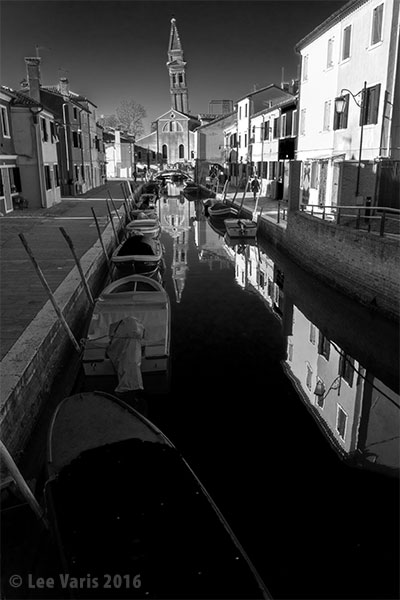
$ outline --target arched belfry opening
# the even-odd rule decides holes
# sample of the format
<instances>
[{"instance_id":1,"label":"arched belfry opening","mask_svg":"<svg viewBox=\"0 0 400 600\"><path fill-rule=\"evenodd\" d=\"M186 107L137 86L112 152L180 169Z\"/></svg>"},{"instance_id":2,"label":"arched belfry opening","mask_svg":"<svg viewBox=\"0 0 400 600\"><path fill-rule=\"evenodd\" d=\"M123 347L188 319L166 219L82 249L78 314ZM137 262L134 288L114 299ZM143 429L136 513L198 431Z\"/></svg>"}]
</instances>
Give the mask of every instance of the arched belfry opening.
<instances>
[{"instance_id":1,"label":"arched belfry opening","mask_svg":"<svg viewBox=\"0 0 400 600\"><path fill-rule=\"evenodd\" d=\"M171 18L171 25L168 52L168 59L167 66L170 78L170 83L171 105L174 109L187 114L189 110L188 101L188 92L186 78L186 63L183 56L183 51L177 27L175 18Z\"/></svg>"}]
</instances>

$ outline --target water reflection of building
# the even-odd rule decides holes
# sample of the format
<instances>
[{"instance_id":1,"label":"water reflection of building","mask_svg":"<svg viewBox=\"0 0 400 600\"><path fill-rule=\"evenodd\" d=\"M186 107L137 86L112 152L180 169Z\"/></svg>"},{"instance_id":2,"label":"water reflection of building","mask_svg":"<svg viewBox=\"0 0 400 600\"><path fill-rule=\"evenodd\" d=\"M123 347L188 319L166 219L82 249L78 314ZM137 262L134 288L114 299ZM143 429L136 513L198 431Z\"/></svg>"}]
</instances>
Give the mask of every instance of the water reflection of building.
<instances>
[{"instance_id":1,"label":"water reflection of building","mask_svg":"<svg viewBox=\"0 0 400 600\"><path fill-rule=\"evenodd\" d=\"M337 451L346 458L350 458L360 464L372 463L377 466L399 469L399 417L400 397L373 376L354 358L348 355L335 343L327 338L297 307L293 306L292 323L286 323L286 330L292 331L287 337L287 357L284 367L303 400Z\"/></svg>"},{"instance_id":2,"label":"water reflection of building","mask_svg":"<svg viewBox=\"0 0 400 600\"><path fill-rule=\"evenodd\" d=\"M223 240L223 231L219 231L216 229L212 229L207 220L196 220L194 224L195 244L198 250L198 255L201 262L206 262L211 270L223 269L231 266L232 258L229 250Z\"/></svg>"},{"instance_id":3,"label":"water reflection of building","mask_svg":"<svg viewBox=\"0 0 400 600\"><path fill-rule=\"evenodd\" d=\"M180 302L185 284L188 267L188 260L189 234L194 213L194 208L193 204L180 197L170 197L159 199L159 217L161 225L163 231L169 234L173 238L172 277L175 291L176 301Z\"/></svg>"}]
</instances>

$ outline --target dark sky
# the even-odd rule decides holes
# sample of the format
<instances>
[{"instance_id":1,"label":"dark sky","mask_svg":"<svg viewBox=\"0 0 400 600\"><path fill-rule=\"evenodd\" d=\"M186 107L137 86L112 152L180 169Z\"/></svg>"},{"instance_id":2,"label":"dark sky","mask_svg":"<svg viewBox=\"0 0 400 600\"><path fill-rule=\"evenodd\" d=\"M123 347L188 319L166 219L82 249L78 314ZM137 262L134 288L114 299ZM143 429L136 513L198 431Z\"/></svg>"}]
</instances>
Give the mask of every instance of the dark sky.
<instances>
[{"instance_id":1,"label":"dark sky","mask_svg":"<svg viewBox=\"0 0 400 600\"><path fill-rule=\"evenodd\" d=\"M286 81L296 77L299 59L293 45L344 4L346 0L185 0L181 1L157 0L1 0L1 84L19 89L19 83L25 75L24 56L35 56L35 45L40 46L42 84L56 84L60 76L68 76L71 90L86 96L98 106L98 114L112 114L122 99L131 98L145 106L148 116L146 124L170 109L169 80L166 66L171 17L175 16L187 64L187 78L190 113L208 112L208 102L213 99L237 99L257 87L280 82L283 67Z\"/></svg>"}]
</instances>

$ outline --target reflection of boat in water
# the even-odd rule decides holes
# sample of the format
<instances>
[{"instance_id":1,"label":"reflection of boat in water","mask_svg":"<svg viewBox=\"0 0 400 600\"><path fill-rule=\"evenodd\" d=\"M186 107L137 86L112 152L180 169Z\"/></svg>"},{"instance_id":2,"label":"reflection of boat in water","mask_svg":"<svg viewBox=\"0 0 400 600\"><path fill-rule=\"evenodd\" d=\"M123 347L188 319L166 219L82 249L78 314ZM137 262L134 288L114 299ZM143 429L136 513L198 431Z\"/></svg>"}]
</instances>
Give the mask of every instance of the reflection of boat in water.
<instances>
[{"instance_id":1,"label":"reflection of boat in water","mask_svg":"<svg viewBox=\"0 0 400 600\"><path fill-rule=\"evenodd\" d=\"M234 217L238 214L238 210L232 206L226 204L222 202L217 202L208 207L208 212L210 217L217 218L225 219Z\"/></svg>"},{"instance_id":2,"label":"reflection of boat in water","mask_svg":"<svg viewBox=\"0 0 400 600\"><path fill-rule=\"evenodd\" d=\"M113 335L114 326L125 319L134 319L144 327L144 336L141 342L142 348L140 368L142 373L167 372L170 344L170 304L168 294L158 282L142 275L129 275L111 283L103 290L95 304L84 349L83 360L84 371L86 376L109 375L116 374L117 370L109 356L111 339ZM124 371L128 371L129 361L129 351L126 357L121 351L120 360L127 360Z\"/></svg>"},{"instance_id":3,"label":"reflection of boat in water","mask_svg":"<svg viewBox=\"0 0 400 600\"><path fill-rule=\"evenodd\" d=\"M150 237L137 235L128 238L117 247L113 253L111 260L118 270L128 273L142 273L155 270L162 258L163 254L163 249L160 241Z\"/></svg>"},{"instance_id":4,"label":"reflection of boat in water","mask_svg":"<svg viewBox=\"0 0 400 600\"><path fill-rule=\"evenodd\" d=\"M49 515L65 571L72 578L83 577L85 582L105 582L105 573L113 585L111 594L86 592L84 597L131 598L207 598L212 593L212 598L271 598L264 583L217 506L191 468L169 439L152 423L128 405L113 396L100 392L75 394L63 400L53 416L48 435L48 476L45 492Z\"/></svg>"},{"instance_id":5,"label":"reflection of boat in water","mask_svg":"<svg viewBox=\"0 0 400 600\"><path fill-rule=\"evenodd\" d=\"M241 239L248 238L255 238L257 230L257 223L249 219L238 218L236 219L225 219L225 224L227 233L230 238L237 238Z\"/></svg>"},{"instance_id":6,"label":"reflection of boat in water","mask_svg":"<svg viewBox=\"0 0 400 600\"><path fill-rule=\"evenodd\" d=\"M165 184L166 182L173 183L182 183L185 181L190 179L190 176L183 172L179 170L167 170L159 173L155 176L155 180Z\"/></svg>"}]
</instances>

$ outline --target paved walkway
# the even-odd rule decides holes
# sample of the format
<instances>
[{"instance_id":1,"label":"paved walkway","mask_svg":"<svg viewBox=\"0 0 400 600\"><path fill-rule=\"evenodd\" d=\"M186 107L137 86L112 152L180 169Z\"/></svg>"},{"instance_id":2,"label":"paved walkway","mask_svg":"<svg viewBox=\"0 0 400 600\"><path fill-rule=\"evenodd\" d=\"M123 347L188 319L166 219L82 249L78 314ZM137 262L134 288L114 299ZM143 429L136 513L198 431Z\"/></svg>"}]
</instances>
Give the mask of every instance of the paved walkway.
<instances>
[{"instance_id":1,"label":"paved walkway","mask_svg":"<svg viewBox=\"0 0 400 600\"><path fill-rule=\"evenodd\" d=\"M72 240L78 257L83 256L98 239L98 234L91 209L93 206L101 232L106 227L108 220L108 212L106 202L107 188L93 191L93 197L65 198L57 205L47 209L43 209L15 211L9 215L0 218L0 279L1 283L0 296L0 336L1 340L0 355L1 360L48 300L47 294L19 237L19 233L23 234L53 293L75 266L74 258L59 228L63 227ZM121 207L123 195L119 182L110 182L107 187L111 192L116 208Z\"/></svg>"},{"instance_id":2,"label":"paved walkway","mask_svg":"<svg viewBox=\"0 0 400 600\"><path fill-rule=\"evenodd\" d=\"M287 202L282 200L280 201L272 199L268 197L260 197L257 204L257 218L261 211L262 218L265 218L280 225L281 227L286 228ZM246 193L243 199L243 191L237 193L234 202L234 206L242 206L253 213L256 205L252 192ZM231 202L236 195L232 192L226 194L226 200ZM220 193L217 197L221 197Z\"/></svg>"}]
</instances>

